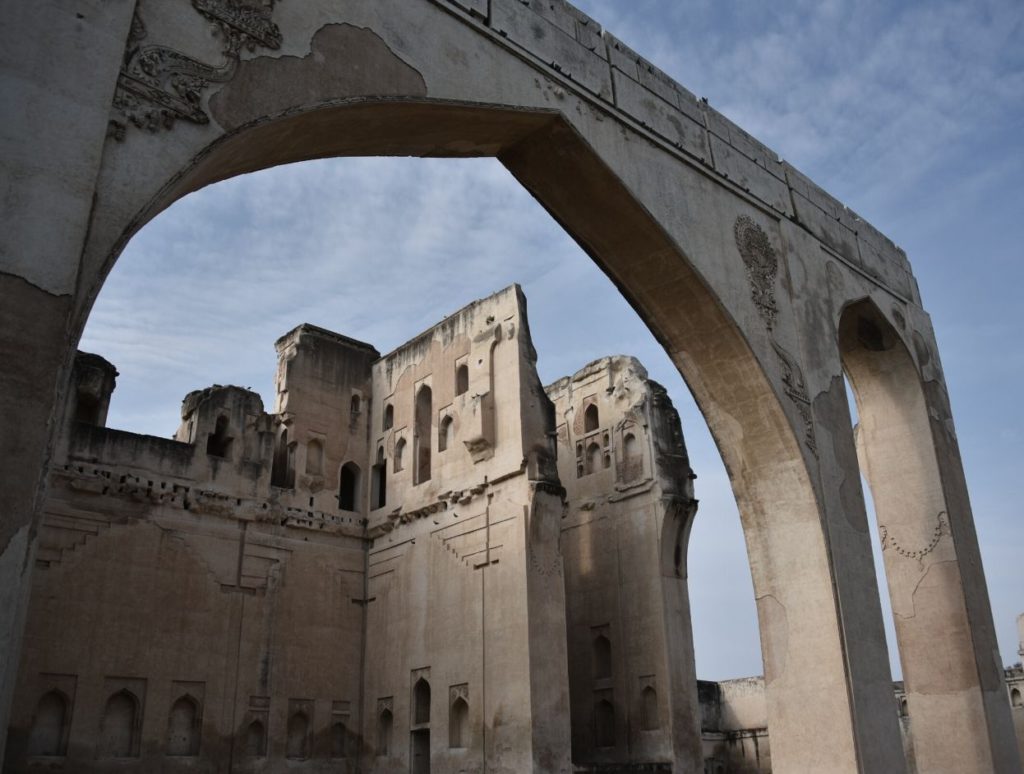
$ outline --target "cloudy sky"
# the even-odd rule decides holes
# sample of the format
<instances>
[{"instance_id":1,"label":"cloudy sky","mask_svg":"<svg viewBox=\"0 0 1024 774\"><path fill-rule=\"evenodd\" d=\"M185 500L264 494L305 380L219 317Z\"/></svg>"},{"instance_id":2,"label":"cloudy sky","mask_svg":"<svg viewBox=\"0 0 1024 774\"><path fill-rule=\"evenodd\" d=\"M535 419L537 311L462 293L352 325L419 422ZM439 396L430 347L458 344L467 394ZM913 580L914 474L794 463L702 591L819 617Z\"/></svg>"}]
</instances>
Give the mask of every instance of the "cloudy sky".
<instances>
[{"instance_id":1,"label":"cloudy sky","mask_svg":"<svg viewBox=\"0 0 1024 774\"><path fill-rule=\"evenodd\" d=\"M692 398L666 356L607 279L495 160L336 159L277 168L214 185L179 202L138 233L117 264L93 312L81 347L113 360L121 372L109 422L113 426L167 437L176 428L181 397L190 390L218 382L252 387L272 406L273 339L304 320L367 341L384 353L467 302L517 281L527 292L542 379L548 382L610 352L636 354L669 390L682 416L702 502L689 551L698 675L710 680L762 672L752 591L739 521L724 469ZM1024 4L1017 0L923 1L855 0L578 0L584 11L771 147L886 233L908 252L937 332L965 463L1004 663L1018 661L1014 618L1024 610L1024 515L1016 486L1022 475L1024 352L1019 310L1024 279L1021 230L1024 213Z\"/></svg>"}]
</instances>

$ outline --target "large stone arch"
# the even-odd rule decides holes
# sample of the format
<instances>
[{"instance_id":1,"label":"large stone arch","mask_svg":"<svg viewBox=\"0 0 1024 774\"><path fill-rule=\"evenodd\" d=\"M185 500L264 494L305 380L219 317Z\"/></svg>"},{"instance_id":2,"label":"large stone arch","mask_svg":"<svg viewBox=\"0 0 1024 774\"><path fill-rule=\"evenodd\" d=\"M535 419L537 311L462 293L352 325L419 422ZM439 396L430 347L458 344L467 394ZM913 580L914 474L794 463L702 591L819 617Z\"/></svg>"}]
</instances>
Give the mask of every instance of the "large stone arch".
<instances>
[{"instance_id":1,"label":"large stone arch","mask_svg":"<svg viewBox=\"0 0 1024 774\"><path fill-rule=\"evenodd\" d=\"M875 231L752 138L670 80L568 4L514 0L363 0L254 3L248 16L223 0L94 2L72 10L15 8L4 33L12 87L31 108L13 117L4 156L13 194L4 200L6 233L0 279L0 351L7 364L0 381L4 422L0 538L0 640L9 654L16 652L31 567L33 532L55 405L59 405L75 344L104 277L130 236L173 201L210 182L281 163L337 155L496 156L621 288L676 363L698 401L725 460L740 508L758 601L775 767L780 771L901 771L903 764L862 502L834 485L856 475L852 434L837 408L835 326L819 324L839 298L825 291L848 276L916 311L921 306L904 256ZM996 705L971 717L992 747L1013 745L999 737ZM0 722L5 723L16 658L7 658L0 688ZM975 622L990 619L983 585L965 592ZM954 445L944 476L963 479ZM991 621L976 637L994 651ZM930 329L922 328L923 341L934 351Z\"/></svg>"}]
</instances>

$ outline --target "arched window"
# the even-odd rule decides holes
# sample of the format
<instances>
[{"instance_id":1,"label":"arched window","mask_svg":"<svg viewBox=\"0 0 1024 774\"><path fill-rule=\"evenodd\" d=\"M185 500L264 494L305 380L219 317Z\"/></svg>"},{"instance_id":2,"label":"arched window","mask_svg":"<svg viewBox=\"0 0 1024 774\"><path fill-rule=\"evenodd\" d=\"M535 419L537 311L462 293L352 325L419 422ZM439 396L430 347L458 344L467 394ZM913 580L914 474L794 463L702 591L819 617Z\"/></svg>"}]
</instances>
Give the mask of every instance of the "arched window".
<instances>
[{"instance_id":1,"label":"arched window","mask_svg":"<svg viewBox=\"0 0 1024 774\"><path fill-rule=\"evenodd\" d=\"M415 459L415 477L414 484L419 484L431 480L431 447L433 414L432 405L432 390L428 385L422 385L417 394L415 404L415 433L414 437Z\"/></svg>"},{"instance_id":2,"label":"arched window","mask_svg":"<svg viewBox=\"0 0 1024 774\"><path fill-rule=\"evenodd\" d=\"M636 436L632 433L627 433L623 439L623 466L622 479L627 482L637 480L642 474L643 457L641 448Z\"/></svg>"},{"instance_id":3,"label":"arched window","mask_svg":"<svg viewBox=\"0 0 1024 774\"><path fill-rule=\"evenodd\" d=\"M371 495L371 509L376 509L384 507L386 503L386 464L383 447L379 447L377 451L376 463L372 466L371 477L372 479L371 484L372 488Z\"/></svg>"},{"instance_id":4,"label":"arched window","mask_svg":"<svg viewBox=\"0 0 1024 774\"><path fill-rule=\"evenodd\" d=\"M245 749L247 757L261 758L266 756L266 735L264 725L258 718L251 722L247 728Z\"/></svg>"},{"instance_id":5,"label":"arched window","mask_svg":"<svg viewBox=\"0 0 1024 774\"><path fill-rule=\"evenodd\" d=\"M431 699L431 691L430 686L426 679L421 677L416 682L414 686L414 714L413 723L416 725L426 724L430 722Z\"/></svg>"},{"instance_id":6,"label":"arched window","mask_svg":"<svg viewBox=\"0 0 1024 774\"><path fill-rule=\"evenodd\" d=\"M323 473L323 446L321 441L317 439L308 441L306 453L306 474L313 476L321 476Z\"/></svg>"},{"instance_id":7,"label":"arched window","mask_svg":"<svg viewBox=\"0 0 1024 774\"><path fill-rule=\"evenodd\" d=\"M350 412L353 414L359 414L361 410L361 397L357 394L353 394L351 398L350 405Z\"/></svg>"},{"instance_id":8,"label":"arched window","mask_svg":"<svg viewBox=\"0 0 1024 774\"><path fill-rule=\"evenodd\" d=\"M651 686L647 686L643 688L641 695L641 726L643 731L654 731L660 729L660 723L658 702L656 690Z\"/></svg>"},{"instance_id":9,"label":"arched window","mask_svg":"<svg viewBox=\"0 0 1024 774\"><path fill-rule=\"evenodd\" d=\"M67 698L59 691L53 690L43 695L36 707L29 738L28 754L32 756L64 756L66 752L69 717L69 708Z\"/></svg>"},{"instance_id":10,"label":"arched window","mask_svg":"<svg viewBox=\"0 0 1024 774\"><path fill-rule=\"evenodd\" d=\"M615 719L614 707L611 701L603 699L596 703L594 712L595 748L609 748L615 746Z\"/></svg>"},{"instance_id":11,"label":"arched window","mask_svg":"<svg viewBox=\"0 0 1024 774\"><path fill-rule=\"evenodd\" d=\"M380 713L378 718L377 733L377 756L385 756L389 754L390 745L393 722L393 717L391 711L385 707Z\"/></svg>"},{"instance_id":12,"label":"arched window","mask_svg":"<svg viewBox=\"0 0 1024 774\"><path fill-rule=\"evenodd\" d=\"M113 757L117 758L134 757L138 755L138 722L139 704L137 699L130 691L122 690L112 695L107 701L102 718L100 731L99 750L100 757Z\"/></svg>"},{"instance_id":13,"label":"arched window","mask_svg":"<svg viewBox=\"0 0 1024 774\"><path fill-rule=\"evenodd\" d=\"M382 427L385 431L393 427L394 419L394 410L392 404L387 404L384 409L383 416L383 423Z\"/></svg>"},{"instance_id":14,"label":"arched window","mask_svg":"<svg viewBox=\"0 0 1024 774\"><path fill-rule=\"evenodd\" d=\"M347 729L345 723L341 721L335 721L331 727L331 757L336 759L345 758L347 751Z\"/></svg>"},{"instance_id":15,"label":"arched window","mask_svg":"<svg viewBox=\"0 0 1024 774\"><path fill-rule=\"evenodd\" d=\"M593 473L601 469L602 461L602 454L600 446L597 442L591 442L587 448L587 473Z\"/></svg>"},{"instance_id":16,"label":"arched window","mask_svg":"<svg viewBox=\"0 0 1024 774\"><path fill-rule=\"evenodd\" d=\"M206 451L208 455L224 458L229 458L233 438L228 435L229 425L229 420L227 416L222 415L217 418L214 433L208 434L207 447Z\"/></svg>"},{"instance_id":17,"label":"arched window","mask_svg":"<svg viewBox=\"0 0 1024 774\"><path fill-rule=\"evenodd\" d=\"M199 708L197 703L191 696L182 696L172 706L168 722L167 743L167 756L195 756L199 754L200 732Z\"/></svg>"},{"instance_id":18,"label":"arched window","mask_svg":"<svg viewBox=\"0 0 1024 774\"><path fill-rule=\"evenodd\" d=\"M308 754L309 720L306 714L302 710L293 714L288 722L287 730L286 757L290 759L306 759Z\"/></svg>"},{"instance_id":19,"label":"arched window","mask_svg":"<svg viewBox=\"0 0 1024 774\"><path fill-rule=\"evenodd\" d=\"M272 485L281 488L294 488L295 480L294 444L289 443L289 436L287 428L283 428L279 436L272 467L271 480Z\"/></svg>"},{"instance_id":20,"label":"arched window","mask_svg":"<svg viewBox=\"0 0 1024 774\"><path fill-rule=\"evenodd\" d=\"M339 508L344 511L356 511L359 494L360 476L361 472L359 466L350 461L342 466L339 477Z\"/></svg>"},{"instance_id":21,"label":"arched window","mask_svg":"<svg viewBox=\"0 0 1024 774\"><path fill-rule=\"evenodd\" d=\"M596 404L589 404L585 410L584 415L584 432L587 433L598 430L599 426L599 413Z\"/></svg>"},{"instance_id":22,"label":"arched window","mask_svg":"<svg viewBox=\"0 0 1024 774\"><path fill-rule=\"evenodd\" d=\"M908 704L906 698L901 698L899 704L899 713L901 717L906 717L908 714Z\"/></svg>"},{"instance_id":23,"label":"arched window","mask_svg":"<svg viewBox=\"0 0 1024 774\"><path fill-rule=\"evenodd\" d=\"M612 657L610 640L604 634L600 634L594 639L593 646L593 673L595 679L605 679L612 677Z\"/></svg>"},{"instance_id":24,"label":"arched window","mask_svg":"<svg viewBox=\"0 0 1024 774\"><path fill-rule=\"evenodd\" d=\"M438 452L446 451L453 439L453 417L449 415L444 417L441 421L438 433Z\"/></svg>"},{"instance_id":25,"label":"arched window","mask_svg":"<svg viewBox=\"0 0 1024 774\"><path fill-rule=\"evenodd\" d=\"M1016 687L1011 690L1011 705L1016 708L1024 706L1024 702L1022 702L1022 695L1020 690Z\"/></svg>"},{"instance_id":26,"label":"arched window","mask_svg":"<svg viewBox=\"0 0 1024 774\"><path fill-rule=\"evenodd\" d=\"M451 706L449 720L449 747L454 748L463 748L468 746L469 738L469 705L463 697L457 697Z\"/></svg>"},{"instance_id":27,"label":"arched window","mask_svg":"<svg viewBox=\"0 0 1024 774\"><path fill-rule=\"evenodd\" d=\"M403 470L404 464L404 456L406 445L406 440L402 438L396 442L394 453L394 472L399 472Z\"/></svg>"},{"instance_id":28,"label":"arched window","mask_svg":"<svg viewBox=\"0 0 1024 774\"><path fill-rule=\"evenodd\" d=\"M469 384L469 370L467 364L461 364L456 368L455 389L455 395L457 396L468 392Z\"/></svg>"}]
</instances>

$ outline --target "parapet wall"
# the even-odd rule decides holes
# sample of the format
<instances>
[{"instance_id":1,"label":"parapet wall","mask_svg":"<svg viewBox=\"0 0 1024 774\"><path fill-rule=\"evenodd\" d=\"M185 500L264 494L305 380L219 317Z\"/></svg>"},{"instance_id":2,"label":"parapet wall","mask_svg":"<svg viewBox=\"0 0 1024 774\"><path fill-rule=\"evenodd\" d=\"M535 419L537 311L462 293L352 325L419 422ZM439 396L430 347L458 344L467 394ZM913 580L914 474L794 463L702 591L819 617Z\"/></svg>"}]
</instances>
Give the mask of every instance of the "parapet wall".
<instances>
[{"instance_id":1,"label":"parapet wall","mask_svg":"<svg viewBox=\"0 0 1024 774\"><path fill-rule=\"evenodd\" d=\"M863 218L821 188L773 151L626 45L591 18L563 0L431 0L502 39L549 70L569 88L594 98L673 153L729 182L770 210L800 225L849 266L908 301L920 305L920 296L905 253Z\"/></svg>"}]
</instances>

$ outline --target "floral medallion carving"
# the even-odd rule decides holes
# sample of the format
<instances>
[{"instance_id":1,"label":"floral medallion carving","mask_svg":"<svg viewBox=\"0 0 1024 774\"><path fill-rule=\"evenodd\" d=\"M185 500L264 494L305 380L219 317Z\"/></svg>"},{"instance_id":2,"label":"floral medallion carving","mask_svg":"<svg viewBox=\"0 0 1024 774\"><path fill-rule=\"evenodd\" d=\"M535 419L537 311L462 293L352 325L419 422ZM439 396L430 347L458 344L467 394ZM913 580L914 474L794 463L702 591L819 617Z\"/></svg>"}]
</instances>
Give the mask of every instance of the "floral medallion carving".
<instances>
[{"instance_id":1,"label":"floral medallion carving","mask_svg":"<svg viewBox=\"0 0 1024 774\"><path fill-rule=\"evenodd\" d=\"M774 290L779 264L777 253L772 245L766 232L751 218L742 214L735 220L734 233L737 246L746 267L748 280L751 287L751 297L759 313L769 330L773 330L778 311Z\"/></svg>"},{"instance_id":2,"label":"floral medallion carving","mask_svg":"<svg viewBox=\"0 0 1024 774\"><path fill-rule=\"evenodd\" d=\"M209 117L202 104L203 93L211 84L226 82L235 74L241 49L252 51L259 47L278 50L282 42L281 30L270 20L275 0L191 0L195 10L214 25L215 33L223 42L224 61L217 65L210 65L166 46L141 44L148 34L137 7L132 22L123 62L116 85L109 134L120 142L124 139L129 125L151 132L170 129L178 119L201 125L209 123Z\"/></svg>"}]
</instances>

